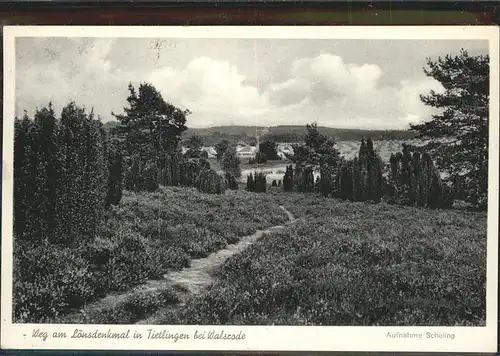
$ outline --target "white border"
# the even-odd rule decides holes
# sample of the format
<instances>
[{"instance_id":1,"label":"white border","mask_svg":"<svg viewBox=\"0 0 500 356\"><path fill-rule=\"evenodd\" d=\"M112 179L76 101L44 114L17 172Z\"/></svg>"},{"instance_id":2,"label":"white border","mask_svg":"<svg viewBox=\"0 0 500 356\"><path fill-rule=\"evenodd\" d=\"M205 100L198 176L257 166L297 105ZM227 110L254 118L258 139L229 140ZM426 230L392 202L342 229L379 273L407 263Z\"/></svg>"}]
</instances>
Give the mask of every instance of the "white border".
<instances>
[{"instance_id":1,"label":"white border","mask_svg":"<svg viewBox=\"0 0 500 356\"><path fill-rule=\"evenodd\" d=\"M267 27L222 26L174 27L38 26L5 26L3 30L4 42L4 123L3 139L2 214L1 348L39 349L166 350L195 350L344 351L353 351L496 352L497 342L498 204L499 151L498 147L499 113L499 29L494 26L409 26L303 27L299 26ZM12 324L12 265L13 165L13 119L15 115L15 37L86 37L213 38L238 38L323 39L406 39L411 40L426 39L489 40L490 69L489 188L487 254L487 314L485 327L359 327L221 326L211 327L192 326L152 327L156 330L193 334L195 330L221 330L238 333L241 329L246 333L246 339L237 341L193 340L151 340L63 339L50 338L45 341L31 338L32 329L40 327L51 334L55 331L64 331L71 335L76 328L89 332L99 329L105 331L110 328L115 332L128 329L142 331L145 335L151 326L137 325L62 325L40 324ZM390 332L446 332L455 334L455 339L389 339L385 336Z\"/></svg>"}]
</instances>

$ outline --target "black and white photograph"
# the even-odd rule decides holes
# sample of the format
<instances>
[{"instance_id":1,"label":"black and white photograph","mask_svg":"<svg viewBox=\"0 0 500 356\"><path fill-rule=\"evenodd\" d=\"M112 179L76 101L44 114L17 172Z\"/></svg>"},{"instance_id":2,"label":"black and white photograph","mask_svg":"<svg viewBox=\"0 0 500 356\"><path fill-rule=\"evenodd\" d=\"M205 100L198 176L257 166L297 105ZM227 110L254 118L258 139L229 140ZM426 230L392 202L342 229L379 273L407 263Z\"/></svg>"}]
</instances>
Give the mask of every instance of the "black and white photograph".
<instances>
[{"instance_id":1,"label":"black and white photograph","mask_svg":"<svg viewBox=\"0 0 500 356\"><path fill-rule=\"evenodd\" d=\"M230 342L258 349L258 341L246 327L262 327L259 336L293 325L314 337L314 327L367 327L358 330L382 330L377 342L422 345L466 343L458 330L488 331L488 346L496 346L498 214L498 52L492 60L492 44L498 45L498 29L484 27L484 35L461 37L468 31L448 29L442 39L433 34L403 38L404 29L387 29L394 37L373 38L367 29L358 38L300 35L300 29L276 29L281 36L266 36L264 31L236 29L232 35L184 29L190 35L168 36L168 30L133 36L134 29L103 35L90 29L75 35L12 31L10 76L4 121L2 272L13 278L2 282L2 309L15 327L38 325L22 331L27 344L57 342L58 335L43 330L47 327L61 327L69 339L122 338L104 326L127 326L132 340L141 329L143 343L163 339L183 349L182 341ZM188 332L175 329L189 326L199 327ZM469 341L477 346L483 339Z\"/></svg>"}]
</instances>

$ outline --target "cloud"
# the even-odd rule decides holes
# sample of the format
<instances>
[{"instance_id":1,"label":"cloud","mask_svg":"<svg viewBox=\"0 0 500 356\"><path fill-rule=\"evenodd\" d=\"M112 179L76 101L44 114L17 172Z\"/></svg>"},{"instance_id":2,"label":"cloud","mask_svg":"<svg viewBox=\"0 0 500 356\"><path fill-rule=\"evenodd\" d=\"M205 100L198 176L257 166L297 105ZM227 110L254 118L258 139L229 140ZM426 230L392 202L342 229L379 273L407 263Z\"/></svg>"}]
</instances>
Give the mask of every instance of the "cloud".
<instances>
[{"instance_id":1,"label":"cloud","mask_svg":"<svg viewBox=\"0 0 500 356\"><path fill-rule=\"evenodd\" d=\"M379 66L367 63L361 64L345 63L340 56L324 53L314 58L302 58L293 62L290 72L290 78L281 83L270 84L267 89L267 95L277 111L281 111L280 115L282 123L292 116L297 116L293 121L303 123L315 120L324 125L340 127L385 128L393 127L403 128L430 115L430 109L420 101L419 94L427 92L431 89L439 90L440 84L432 79L418 80L405 79L397 85L380 85L381 79L384 74Z\"/></svg>"},{"instance_id":2,"label":"cloud","mask_svg":"<svg viewBox=\"0 0 500 356\"><path fill-rule=\"evenodd\" d=\"M260 94L255 86L246 84L247 77L238 71L237 67L228 62L214 60L207 57L200 57L188 62L184 70L176 71L168 66L152 72L148 79L156 87L162 92L164 97L170 99L174 104L188 109L194 113L189 123L194 126L220 125L231 124L243 124L254 125L256 117L269 113L270 105L266 97Z\"/></svg>"},{"instance_id":3,"label":"cloud","mask_svg":"<svg viewBox=\"0 0 500 356\"><path fill-rule=\"evenodd\" d=\"M137 86L140 82L149 81L158 88L166 100L177 106L188 109L193 113L188 119L188 126L199 127L222 125L271 125L292 124L302 125L315 121L322 125L335 127L384 128L407 128L409 123L416 123L429 117L432 111L420 101L419 94L442 89L438 82L422 76L417 78L384 71L381 64L375 64L365 58L365 63L347 63L341 55L325 52L309 57L305 56L288 62L280 68L280 79L274 79L264 62L259 69L267 79L261 88L255 78L254 68L249 73L249 64L244 65L235 55L231 61L208 56L189 56L183 63L182 51L161 61L167 65L145 61L143 65L138 65L142 58L149 58L145 52L134 57L133 49L114 39L67 39L61 42L50 39L21 40L17 49L18 65L16 69L16 111L19 116L25 108L31 113L38 106L44 106L51 100L58 111L71 99L88 108L92 107L105 121L112 119L110 111L121 112L126 103L128 82ZM276 58L269 58L268 63L275 63Z\"/></svg>"},{"instance_id":4,"label":"cloud","mask_svg":"<svg viewBox=\"0 0 500 356\"><path fill-rule=\"evenodd\" d=\"M93 107L97 113L109 120L111 110L121 110L120 104L126 96L127 83L134 78L134 74L130 72L125 72L117 68L111 70L111 63L107 58L114 44L114 39L100 39L93 41L82 39L71 39L69 44L59 45L46 39L34 41L39 45L26 49L24 55L28 56L30 50L42 49L42 55L37 57L37 62L31 60L24 64L21 59L19 68L16 68L16 111L18 115L25 109L31 114L38 107L42 107L53 101L55 109L60 110L72 99L79 105L84 106L89 110Z\"/></svg>"}]
</instances>

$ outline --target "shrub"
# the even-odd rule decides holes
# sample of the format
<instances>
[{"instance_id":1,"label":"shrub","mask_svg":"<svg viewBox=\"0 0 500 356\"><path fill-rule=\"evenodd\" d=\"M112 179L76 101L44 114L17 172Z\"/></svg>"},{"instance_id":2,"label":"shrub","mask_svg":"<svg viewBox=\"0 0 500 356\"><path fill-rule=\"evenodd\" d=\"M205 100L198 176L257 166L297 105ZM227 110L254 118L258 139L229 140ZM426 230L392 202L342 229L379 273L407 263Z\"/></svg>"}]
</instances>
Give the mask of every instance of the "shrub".
<instances>
[{"instance_id":1,"label":"shrub","mask_svg":"<svg viewBox=\"0 0 500 356\"><path fill-rule=\"evenodd\" d=\"M92 273L89 262L82 257L81 249L77 250L48 244L43 244L36 246L25 242L17 241L14 246L13 301L14 321L33 323L46 321L68 311L72 308L77 307L87 300L91 299L99 290L100 282Z\"/></svg>"},{"instance_id":2,"label":"shrub","mask_svg":"<svg viewBox=\"0 0 500 356\"><path fill-rule=\"evenodd\" d=\"M255 176L250 175L247 180L247 189L250 189L250 191L255 192L266 192L267 185L266 176L264 173L260 172L256 173L255 172Z\"/></svg>"},{"instance_id":3,"label":"shrub","mask_svg":"<svg viewBox=\"0 0 500 356\"><path fill-rule=\"evenodd\" d=\"M131 315L128 322L134 322L152 314L159 309L168 305L179 302L179 298L173 289L159 289L161 290L149 291L144 291L132 294L128 297L120 307Z\"/></svg>"}]
</instances>

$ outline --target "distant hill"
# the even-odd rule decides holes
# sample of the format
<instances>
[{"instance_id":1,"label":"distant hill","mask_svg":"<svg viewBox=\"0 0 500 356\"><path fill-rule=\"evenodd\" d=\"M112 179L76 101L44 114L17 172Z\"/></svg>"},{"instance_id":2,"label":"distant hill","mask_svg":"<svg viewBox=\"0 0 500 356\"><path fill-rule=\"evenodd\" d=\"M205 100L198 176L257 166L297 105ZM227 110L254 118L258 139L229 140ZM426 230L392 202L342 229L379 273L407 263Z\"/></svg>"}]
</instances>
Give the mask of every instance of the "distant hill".
<instances>
[{"instance_id":1,"label":"distant hill","mask_svg":"<svg viewBox=\"0 0 500 356\"><path fill-rule=\"evenodd\" d=\"M226 139L232 143L243 141L249 144L255 144L255 135L256 129L261 130L265 127L245 126L217 126L206 128L190 128L182 135L185 140L194 135L202 136L205 145L212 146L224 139ZM358 141L362 138L370 137L374 140L396 140L411 139L417 136L414 132L407 130L373 130L351 129L345 129L325 127L318 127L319 132L333 138L337 141ZM301 125L280 125L282 126L268 127L269 133L262 137L261 139L271 138L277 142L299 142L303 141L306 131L305 126ZM104 128L109 131L118 125L118 121L111 121L104 124Z\"/></svg>"},{"instance_id":2,"label":"distant hill","mask_svg":"<svg viewBox=\"0 0 500 356\"><path fill-rule=\"evenodd\" d=\"M407 130L373 130L351 129L344 129L325 127L317 127L320 133L333 138L337 141L357 141L364 137L365 138L370 137L375 140L398 140L415 138L417 133ZM190 128L183 134L187 138L196 134L203 137L206 145L212 145L224 138L233 141L243 140L250 141L255 140L255 130L264 128L265 127L245 126L220 126L200 129L196 128ZM300 125L280 125L282 126L268 127L269 133L261 138L271 138L278 142L298 142L303 141L306 131L305 126Z\"/></svg>"}]
</instances>

